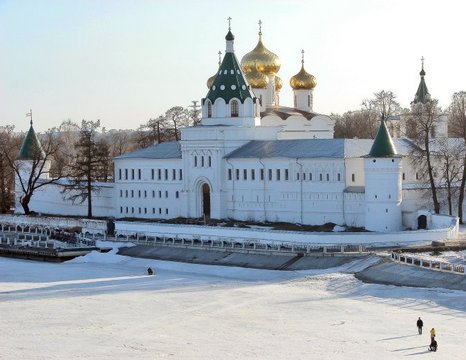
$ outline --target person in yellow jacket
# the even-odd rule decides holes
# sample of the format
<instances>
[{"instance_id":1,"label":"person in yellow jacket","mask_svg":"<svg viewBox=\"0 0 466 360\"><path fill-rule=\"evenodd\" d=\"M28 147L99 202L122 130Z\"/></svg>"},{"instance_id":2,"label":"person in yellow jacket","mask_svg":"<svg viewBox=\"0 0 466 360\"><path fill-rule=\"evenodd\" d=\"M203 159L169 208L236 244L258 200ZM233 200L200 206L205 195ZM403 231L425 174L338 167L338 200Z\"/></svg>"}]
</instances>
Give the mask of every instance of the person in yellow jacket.
<instances>
[{"instance_id":1,"label":"person in yellow jacket","mask_svg":"<svg viewBox=\"0 0 466 360\"><path fill-rule=\"evenodd\" d=\"M436 333L435 329L433 327L430 331L431 338L431 342L435 339Z\"/></svg>"}]
</instances>

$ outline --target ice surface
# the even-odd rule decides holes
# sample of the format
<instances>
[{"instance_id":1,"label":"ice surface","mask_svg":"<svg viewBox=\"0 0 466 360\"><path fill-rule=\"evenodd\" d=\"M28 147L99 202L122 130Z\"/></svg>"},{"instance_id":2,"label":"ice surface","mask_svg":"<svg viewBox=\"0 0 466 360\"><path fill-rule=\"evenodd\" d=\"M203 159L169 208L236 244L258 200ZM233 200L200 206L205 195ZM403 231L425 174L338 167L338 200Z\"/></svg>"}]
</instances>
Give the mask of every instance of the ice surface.
<instances>
[{"instance_id":1,"label":"ice surface","mask_svg":"<svg viewBox=\"0 0 466 360\"><path fill-rule=\"evenodd\" d=\"M354 263L333 269L291 272L189 264L123 257L114 250L108 253L93 252L83 257L59 264L0 258L0 359L9 359L294 359L397 359L407 356L411 359L463 359L466 349L464 338L466 327L466 293L461 291L399 287L361 283L350 272L368 264ZM429 341L428 329L436 327L439 351L434 354L426 351ZM425 335L417 335L415 322L419 316L425 321ZM156 276L148 276L144 273L149 265L156 270ZM101 242L100 246L113 245Z\"/></svg>"}]
</instances>

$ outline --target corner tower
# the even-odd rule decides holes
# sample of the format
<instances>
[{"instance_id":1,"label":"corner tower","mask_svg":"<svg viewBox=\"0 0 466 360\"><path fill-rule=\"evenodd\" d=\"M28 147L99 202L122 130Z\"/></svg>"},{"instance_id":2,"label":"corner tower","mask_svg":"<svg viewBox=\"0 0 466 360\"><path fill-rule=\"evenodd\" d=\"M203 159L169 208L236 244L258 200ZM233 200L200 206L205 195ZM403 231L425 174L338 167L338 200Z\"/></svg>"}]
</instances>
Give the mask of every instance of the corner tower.
<instances>
[{"instance_id":1,"label":"corner tower","mask_svg":"<svg viewBox=\"0 0 466 360\"><path fill-rule=\"evenodd\" d=\"M389 232L401 230L402 224L401 208L402 194L402 179L401 156L397 154L396 150L387 128L383 119L369 154L364 159L365 183L365 228L370 231Z\"/></svg>"},{"instance_id":2,"label":"corner tower","mask_svg":"<svg viewBox=\"0 0 466 360\"><path fill-rule=\"evenodd\" d=\"M247 126L254 126L260 124L260 104L252 92L247 82L237 59L234 53L234 38L230 25L226 37L226 49L224 57L216 76L207 94L206 98L202 99L202 125L224 125Z\"/></svg>"},{"instance_id":3,"label":"corner tower","mask_svg":"<svg viewBox=\"0 0 466 360\"><path fill-rule=\"evenodd\" d=\"M26 190L31 186L30 181L38 175L44 179L48 179L51 164L50 160L46 158L46 154L43 149L33 127L32 114L32 110L26 115L31 117L29 130L24 139L17 159L15 160L18 171L15 175L15 213L24 213L24 209L20 202L27 191Z\"/></svg>"}]
</instances>

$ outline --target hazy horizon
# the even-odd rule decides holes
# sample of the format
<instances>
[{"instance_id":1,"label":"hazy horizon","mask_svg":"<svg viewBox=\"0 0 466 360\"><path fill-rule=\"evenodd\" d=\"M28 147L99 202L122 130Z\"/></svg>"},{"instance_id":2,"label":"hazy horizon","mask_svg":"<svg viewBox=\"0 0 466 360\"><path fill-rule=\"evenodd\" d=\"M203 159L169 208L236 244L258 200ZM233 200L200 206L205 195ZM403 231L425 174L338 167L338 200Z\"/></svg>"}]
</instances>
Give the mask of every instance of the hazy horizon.
<instances>
[{"instance_id":1,"label":"hazy horizon","mask_svg":"<svg viewBox=\"0 0 466 360\"><path fill-rule=\"evenodd\" d=\"M75 121L100 119L102 126L108 129L134 129L173 106L189 106L193 100L200 101L207 93L206 81L217 71L218 51L224 52L227 17L232 16L232 31L235 35L235 53L239 60L258 43L258 20L262 20L263 41L265 46L280 57L282 66L278 74L284 83L280 96L282 106L292 106L292 92L288 80L300 70L301 50L305 49L305 69L317 78L317 86L314 91L314 111L325 114L338 113L359 109L362 100L381 90L392 90L403 107L408 107L419 84L420 58L425 57L426 82L430 93L443 108L447 108L454 92L466 90L466 77L461 68L466 50L462 44L462 20L466 7L461 1L448 0L441 3L430 1L395 1L361 0L350 2L336 0L244 1L229 2L228 8L217 1L167 1L82 0L72 1L46 0L40 1L24 0L14 1L0 0L0 48L4 51L0 61L0 126L14 124L19 131L28 129L29 120L25 115L32 107L35 127L39 132L55 126L68 119Z\"/></svg>"}]
</instances>

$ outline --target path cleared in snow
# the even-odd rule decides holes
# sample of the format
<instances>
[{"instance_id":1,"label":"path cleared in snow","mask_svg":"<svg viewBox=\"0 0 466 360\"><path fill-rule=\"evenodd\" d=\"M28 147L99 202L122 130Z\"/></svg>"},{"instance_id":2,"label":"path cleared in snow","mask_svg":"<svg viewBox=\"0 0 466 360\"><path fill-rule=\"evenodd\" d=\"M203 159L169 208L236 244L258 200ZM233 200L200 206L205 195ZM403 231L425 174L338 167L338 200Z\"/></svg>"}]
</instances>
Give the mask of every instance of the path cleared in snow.
<instances>
[{"instance_id":1,"label":"path cleared in snow","mask_svg":"<svg viewBox=\"0 0 466 360\"><path fill-rule=\"evenodd\" d=\"M464 336L466 328L466 293L461 291L388 286L362 283L347 272L359 264L347 264L335 269L289 272L189 264L123 257L113 252L106 254L95 253L60 264L0 258L0 324L2 331L0 339L0 359L225 359L395 359L406 357L413 359L462 359L466 351ZM427 351L429 340L428 329L436 327L439 350L436 354ZM418 335L415 323L419 315L425 321L425 335ZM149 265L156 269L156 276L145 276L145 270Z\"/></svg>"}]
</instances>

